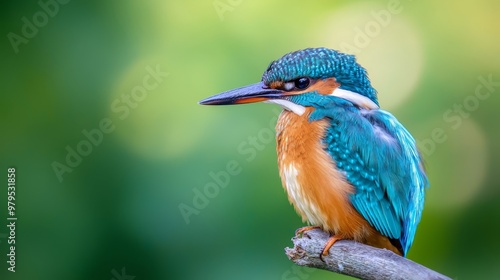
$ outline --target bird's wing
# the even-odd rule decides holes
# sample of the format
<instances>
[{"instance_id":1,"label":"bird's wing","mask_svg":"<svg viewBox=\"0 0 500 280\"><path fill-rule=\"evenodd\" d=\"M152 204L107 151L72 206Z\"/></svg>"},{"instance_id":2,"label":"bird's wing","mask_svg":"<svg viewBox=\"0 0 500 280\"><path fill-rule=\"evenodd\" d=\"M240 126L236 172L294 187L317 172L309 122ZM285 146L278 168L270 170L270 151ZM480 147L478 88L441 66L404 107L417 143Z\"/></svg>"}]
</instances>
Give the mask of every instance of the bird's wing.
<instances>
[{"instance_id":1,"label":"bird's wing","mask_svg":"<svg viewBox=\"0 0 500 280\"><path fill-rule=\"evenodd\" d=\"M332 125L325 138L326 149L334 159L338 168L344 171L346 178L355 188L355 193L351 195L351 202L358 212L374 227L384 235L392 239L399 239L405 255L411 245L423 210L424 194L428 181L423 166L421 157L417 149L415 140L393 115L383 110L373 110L342 115L344 120L331 120Z\"/></svg>"}]
</instances>

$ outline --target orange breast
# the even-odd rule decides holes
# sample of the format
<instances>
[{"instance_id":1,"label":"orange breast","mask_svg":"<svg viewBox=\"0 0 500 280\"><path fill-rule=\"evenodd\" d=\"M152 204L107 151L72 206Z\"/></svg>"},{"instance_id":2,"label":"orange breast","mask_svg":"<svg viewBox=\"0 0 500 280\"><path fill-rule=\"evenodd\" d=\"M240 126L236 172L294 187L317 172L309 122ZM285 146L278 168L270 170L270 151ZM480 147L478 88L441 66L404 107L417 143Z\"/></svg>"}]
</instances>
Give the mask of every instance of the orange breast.
<instances>
[{"instance_id":1,"label":"orange breast","mask_svg":"<svg viewBox=\"0 0 500 280\"><path fill-rule=\"evenodd\" d=\"M349 200L349 195L354 191L352 186L346 181L343 175L335 167L335 163L329 154L325 151L321 140L329 124L327 120L309 122L308 118L313 109L309 107L302 116L286 110L280 115L277 126L277 146L279 170L283 185L287 192L290 201L304 220L315 226L320 226L324 230L341 236L347 239L352 239L362 242L375 231L361 215L354 209Z\"/></svg>"},{"instance_id":2,"label":"orange breast","mask_svg":"<svg viewBox=\"0 0 500 280\"><path fill-rule=\"evenodd\" d=\"M388 238L377 231L358 213L349 201L349 195L354 192L354 188L346 180L343 174L336 169L336 164L331 157L325 150L321 140L329 124L327 120L309 122L308 117L314 109L309 106L302 116L286 110L281 113L277 125L277 142L278 164L283 185L291 202L304 221L308 221L310 225L318 226L342 239L352 239L376 247L388 249L400 255L402 254L391 242Z\"/></svg>"}]
</instances>

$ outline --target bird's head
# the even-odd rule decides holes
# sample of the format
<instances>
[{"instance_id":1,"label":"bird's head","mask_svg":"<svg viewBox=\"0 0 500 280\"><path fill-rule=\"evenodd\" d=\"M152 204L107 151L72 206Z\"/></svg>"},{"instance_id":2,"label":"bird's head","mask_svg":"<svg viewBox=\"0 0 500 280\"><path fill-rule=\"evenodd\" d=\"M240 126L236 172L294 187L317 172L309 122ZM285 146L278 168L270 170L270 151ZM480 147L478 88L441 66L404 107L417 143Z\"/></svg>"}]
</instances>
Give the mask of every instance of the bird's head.
<instances>
[{"instance_id":1,"label":"bird's head","mask_svg":"<svg viewBox=\"0 0 500 280\"><path fill-rule=\"evenodd\" d=\"M297 114L302 115L305 111L305 107L312 106L324 96L334 96L345 100L360 108L371 109L378 109L377 95L367 76L366 70L357 63L354 56L341 53L332 49L322 48L309 48L289 53L271 63L263 74L261 82L221 93L200 101L204 105L224 105L260 102L276 103Z\"/></svg>"}]
</instances>

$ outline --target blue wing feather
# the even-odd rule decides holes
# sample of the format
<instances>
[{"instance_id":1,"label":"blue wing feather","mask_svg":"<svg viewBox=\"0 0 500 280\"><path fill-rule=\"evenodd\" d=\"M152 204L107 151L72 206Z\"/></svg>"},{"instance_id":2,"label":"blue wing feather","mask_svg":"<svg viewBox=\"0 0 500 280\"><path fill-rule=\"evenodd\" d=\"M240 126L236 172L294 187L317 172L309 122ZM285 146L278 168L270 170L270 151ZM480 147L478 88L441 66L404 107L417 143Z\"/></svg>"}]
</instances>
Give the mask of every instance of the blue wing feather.
<instances>
[{"instance_id":1,"label":"blue wing feather","mask_svg":"<svg viewBox=\"0 0 500 280\"><path fill-rule=\"evenodd\" d=\"M326 149L334 159L338 168L343 171L347 179L355 188L355 193L351 195L351 202L358 212L374 227L384 235L390 238L399 240L405 256L411 246L423 208L425 190L428 185L428 180L423 167L422 160L413 137L393 115L383 110L361 110L347 101L333 97L326 97L315 103L316 111L310 116L311 120L326 118L331 119L331 125L324 138Z\"/></svg>"}]
</instances>

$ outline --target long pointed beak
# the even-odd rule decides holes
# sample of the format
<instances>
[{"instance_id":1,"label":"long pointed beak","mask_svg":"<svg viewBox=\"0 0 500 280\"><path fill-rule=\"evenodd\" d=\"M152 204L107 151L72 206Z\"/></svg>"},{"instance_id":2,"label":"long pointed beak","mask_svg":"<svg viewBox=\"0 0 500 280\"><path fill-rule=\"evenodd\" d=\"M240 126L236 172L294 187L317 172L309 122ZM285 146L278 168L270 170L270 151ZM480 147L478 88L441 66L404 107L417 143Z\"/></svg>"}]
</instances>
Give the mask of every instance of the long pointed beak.
<instances>
[{"instance_id":1,"label":"long pointed beak","mask_svg":"<svg viewBox=\"0 0 500 280\"><path fill-rule=\"evenodd\" d=\"M258 83L239 88L231 90L212 96L203 100L199 102L199 104L206 105L226 105L239 104L259 102L282 97L284 96L284 92L280 90L268 88L262 81Z\"/></svg>"}]
</instances>

